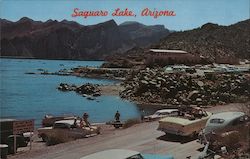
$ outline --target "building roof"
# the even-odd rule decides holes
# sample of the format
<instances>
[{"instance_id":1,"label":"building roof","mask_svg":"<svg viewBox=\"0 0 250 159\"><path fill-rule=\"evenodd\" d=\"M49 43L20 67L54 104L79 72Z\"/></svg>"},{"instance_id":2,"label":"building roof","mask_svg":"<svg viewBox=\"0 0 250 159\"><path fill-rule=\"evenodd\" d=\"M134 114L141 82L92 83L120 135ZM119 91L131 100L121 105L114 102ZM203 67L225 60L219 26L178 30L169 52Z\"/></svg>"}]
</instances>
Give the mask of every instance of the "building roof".
<instances>
[{"instance_id":1,"label":"building roof","mask_svg":"<svg viewBox=\"0 0 250 159\"><path fill-rule=\"evenodd\" d=\"M187 52L182 50L171 50L157 49L150 49L150 52L161 53L172 53L183 54L187 54Z\"/></svg>"}]
</instances>

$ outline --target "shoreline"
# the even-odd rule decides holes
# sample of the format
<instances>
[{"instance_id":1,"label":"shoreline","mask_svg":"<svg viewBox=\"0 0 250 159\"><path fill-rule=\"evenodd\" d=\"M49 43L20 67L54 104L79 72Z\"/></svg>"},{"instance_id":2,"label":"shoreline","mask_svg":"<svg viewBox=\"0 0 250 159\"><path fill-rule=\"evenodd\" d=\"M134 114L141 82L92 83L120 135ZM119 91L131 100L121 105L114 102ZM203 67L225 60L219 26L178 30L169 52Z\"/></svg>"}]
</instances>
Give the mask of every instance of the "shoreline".
<instances>
[{"instance_id":1,"label":"shoreline","mask_svg":"<svg viewBox=\"0 0 250 159\"><path fill-rule=\"evenodd\" d=\"M120 83L116 84L110 85L100 85L99 87L101 90L102 95L112 95L119 96L120 91L124 89L124 87L120 85Z\"/></svg>"},{"instance_id":2,"label":"shoreline","mask_svg":"<svg viewBox=\"0 0 250 159\"><path fill-rule=\"evenodd\" d=\"M63 59L59 58L51 59L43 58L29 57L14 56L0 56L1 59L25 59L30 60L28 59L37 60L56 60L60 61L58 60L67 61L103 61L103 62L106 60L102 59L104 60L92 59L65 59L61 58Z\"/></svg>"},{"instance_id":3,"label":"shoreline","mask_svg":"<svg viewBox=\"0 0 250 159\"><path fill-rule=\"evenodd\" d=\"M63 75L88 78L101 79L113 80L115 84L99 85L102 95L115 95L134 103L140 107L176 108L182 105L196 105L204 108L208 107L212 107L219 104L227 104L235 102L245 102L249 100L246 96L248 94L241 94L244 89L241 85L247 85L245 81L249 81L250 73L243 73L239 76L236 74L227 73L213 74L214 78L219 78L214 80L209 76L203 76L195 77L185 74L177 75L179 74L167 74L160 69L152 70L154 74L159 74L153 78L148 74L153 73L148 70L138 70L119 68L103 68L81 67L71 68L72 71L58 72L53 73L49 72L31 73L33 74L52 75L65 76ZM228 80L240 89L241 93L231 95L230 90L225 85ZM227 92L218 92L221 88L219 83L223 84L223 89L227 89ZM226 101L224 100L230 96L234 97L234 100ZM186 91L181 90L180 87L184 82ZM177 89L177 95L173 96L175 88ZM217 85L216 87L212 88L211 84ZM179 77L183 79L174 79L174 77ZM166 94L171 95L171 97L165 97ZM220 98L216 97L217 92ZM209 98L213 96L213 101ZM247 88L244 92L248 93ZM189 80L185 79L189 76ZM160 90L156 92L152 90ZM236 89L232 87L231 89ZM206 93L210 91L211 93ZM128 76L132 77L127 78Z\"/></svg>"}]
</instances>

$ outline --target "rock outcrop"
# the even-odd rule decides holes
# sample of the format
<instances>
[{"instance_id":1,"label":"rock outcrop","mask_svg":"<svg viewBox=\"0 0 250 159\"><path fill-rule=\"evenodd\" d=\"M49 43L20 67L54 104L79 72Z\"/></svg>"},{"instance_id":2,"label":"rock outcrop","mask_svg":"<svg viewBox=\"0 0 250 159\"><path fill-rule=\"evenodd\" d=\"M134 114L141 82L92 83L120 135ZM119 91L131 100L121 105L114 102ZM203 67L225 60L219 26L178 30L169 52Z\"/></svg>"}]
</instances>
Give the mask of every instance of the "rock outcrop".
<instances>
[{"instance_id":1,"label":"rock outcrop","mask_svg":"<svg viewBox=\"0 0 250 159\"><path fill-rule=\"evenodd\" d=\"M101 91L100 93L101 89L100 91L99 86L100 85L87 83L80 86L72 85L70 85L66 83L60 83L60 84L57 89L61 91L74 91L79 94L86 98L91 100L96 99L93 97L101 96Z\"/></svg>"},{"instance_id":2,"label":"rock outcrop","mask_svg":"<svg viewBox=\"0 0 250 159\"><path fill-rule=\"evenodd\" d=\"M73 73L71 74L80 77L98 78L115 79L120 80L125 79L126 75L130 72L130 69L118 69L100 68L82 67L72 68Z\"/></svg>"},{"instance_id":3,"label":"rock outcrop","mask_svg":"<svg viewBox=\"0 0 250 159\"><path fill-rule=\"evenodd\" d=\"M199 105L201 106L239 102L242 100L249 100L250 94L250 80L249 75L241 74L207 74L203 77L199 76L191 76L184 74L169 74L159 70L155 69L147 69L145 70L135 71L131 73L123 83L125 90L120 93L121 97L144 103L155 103L173 105Z\"/></svg>"}]
</instances>

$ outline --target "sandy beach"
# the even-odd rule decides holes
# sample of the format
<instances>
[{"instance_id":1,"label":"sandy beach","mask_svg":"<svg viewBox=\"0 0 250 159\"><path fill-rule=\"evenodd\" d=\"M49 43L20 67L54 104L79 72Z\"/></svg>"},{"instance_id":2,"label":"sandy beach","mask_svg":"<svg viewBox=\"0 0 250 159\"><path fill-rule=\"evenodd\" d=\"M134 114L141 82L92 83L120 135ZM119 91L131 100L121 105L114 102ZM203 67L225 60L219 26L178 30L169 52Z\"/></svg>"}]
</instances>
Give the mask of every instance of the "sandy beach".
<instances>
[{"instance_id":1,"label":"sandy beach","mask_svg":"<svg viewBox=\"0 0 250 159\"><path fill-rule=\"evenodd\" d=\"M122 86L118 83L119 84L107 85L102 85L98 87L101 89L101 94L104 95L114 95L119 96L119 92L123 90L124 90L123 86Z\"/></svg>"}]
</instances>

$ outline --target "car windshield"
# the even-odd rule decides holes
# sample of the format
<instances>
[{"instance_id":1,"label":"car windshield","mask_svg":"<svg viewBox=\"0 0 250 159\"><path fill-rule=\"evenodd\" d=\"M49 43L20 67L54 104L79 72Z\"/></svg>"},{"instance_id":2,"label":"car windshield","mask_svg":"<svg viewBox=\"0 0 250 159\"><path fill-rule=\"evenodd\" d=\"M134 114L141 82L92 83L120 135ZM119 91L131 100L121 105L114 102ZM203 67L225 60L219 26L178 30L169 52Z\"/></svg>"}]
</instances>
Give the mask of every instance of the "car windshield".
<instances>
[{"instance_id":1,"label":"car windshield","mask_svg":"<svg viewBox=\"0 0 250 159\"><path fill-rule=\"evenodd\" d=\"M70 127L66 124L62 123L55 123L54 126L54 128L67 129Z\"/></svg>"},{"instance_id":2,"label":"car windshield","mask_svg":"<svg viewBox=\"0 0 250 159\"><path fill-rule=\"evenodd\" d=\"M145 159L139 154L132 156L126 159Z\"/></svg>"},{"instance_id":3,"label":"car windshield","mask_svg":"<svg viewBox=\"0 0 250 159\"><path fill-rule=\"evenodd\" d=\"M157 112L153 115L161 115L161 113L159 112Z\"/></svg>"},{"instance_id":4,"label":"car windshield","mask_svg":"<svg viewBox=\"0 0 250 159\"><path fill-rule=\"evenodd\" d=\"M215 123L219 124L224 123L225 120L224 119L220 119L216 118L217 119L212 119L211 118L210 123Z\"/></svg>"}]
</instances>

